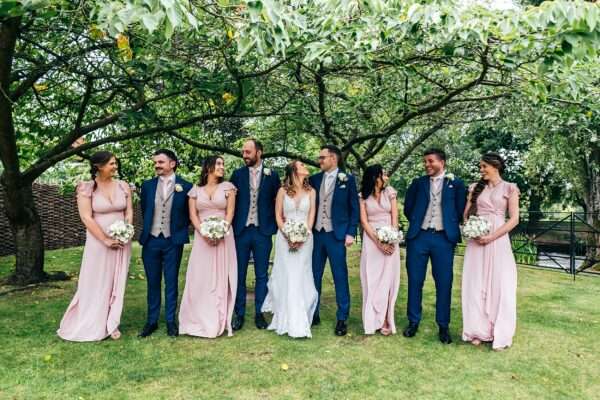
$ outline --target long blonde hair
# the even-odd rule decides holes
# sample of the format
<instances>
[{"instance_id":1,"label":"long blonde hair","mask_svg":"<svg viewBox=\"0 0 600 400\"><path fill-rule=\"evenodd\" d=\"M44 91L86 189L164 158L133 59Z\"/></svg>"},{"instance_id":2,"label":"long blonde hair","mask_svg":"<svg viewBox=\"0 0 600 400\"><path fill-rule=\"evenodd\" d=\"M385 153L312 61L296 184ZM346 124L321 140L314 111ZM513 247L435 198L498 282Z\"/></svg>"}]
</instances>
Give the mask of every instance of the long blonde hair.
<instances>
[{"instance_id":1,"label":"long blonde hair","mask_svg":"<svg viewBox=\"0 0 600 400\"><path fill-rule=\"evenodd\" d=\"M297 179L297 163L300 161L296 159L286 165L285 170L285 175L283 183L283 187L286 192L288 196L292 197L296 194L296 190L294 180ZM303 180L302 185L303 190L310 191L311 187L306 176Z\"/></svg>"}]
</instances>

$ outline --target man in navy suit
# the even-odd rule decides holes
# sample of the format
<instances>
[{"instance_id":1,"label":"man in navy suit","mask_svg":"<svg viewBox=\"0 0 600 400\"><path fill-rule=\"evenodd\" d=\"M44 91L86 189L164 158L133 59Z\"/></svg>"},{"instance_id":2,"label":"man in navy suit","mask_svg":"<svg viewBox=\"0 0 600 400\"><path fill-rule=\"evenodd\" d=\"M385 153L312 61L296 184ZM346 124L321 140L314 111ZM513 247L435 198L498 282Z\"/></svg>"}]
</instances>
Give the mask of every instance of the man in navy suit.
<instances>
[{"instance_id":1,"label":"man in navy suit","mask_svg":"<svg viewBox=\"0 0 600 400\"><path fill-rule=\"evenodd\" d=\"M242 156L246 166L234 171L230 180L238 190L236 198L235 215L232 223L235 236L237 260L238 264L238 282L232 327L235 331L240 329L244 326L246 299L246 280L250 254L253 255L255 275L255 324L258 329L266 329L268 325L262 313L261 309L267 294L268 271L269 261L272 245L272 237L277 231L275 216L275 199L281 183L276 172L264 166L262 160L263 146L257 139L248 139L242 147Z\"/></svg>"},{"instance_id":2,"label":"man in navy suit","mask_svg":"<svg viewBox=\"0 0 600 400\"><path fill-rule=\"evenodd\" d=\"M326 260L329 259L335 286L337 308L335 334L341 337L347 333L347 320L350 308L350 295L346 257L346 248L352 245L356 235L359 217L359 208L358 195L355 178L351 175L342 171L338 166L342 163L340 150L332 145L326 145L321 148L319 156L319 162L322 172L310 177L310 184L317 191L316 201L317 205L316 220L313 228L314 242L312 264L315 286L319 294L319 301L313 319L313 325L318 325L320 321L319 311L322 283Z\"/></svg>"},{"instance_id":3,"label":"man in navy suit","mask_svg":"<svg viewBox=\"0 0 600 400\"><path fill-rule=\"evenodd\" d=\"M178 328L176 322L176 314L178 294L178 280L179 270L184 244L189 242L189 214L187 193L192 188L192 184L184 180L175 174L178 163L177 157L173 151L166 149L160 149L153 154L153 161L157 177L144 182L141 187L141 209L143 217L143 229L138 240L142 246L142 258L146 275L148 311L146 324L138 336L143 337L150 336L158 327L158 322L160 314L162 274L165 280L165 317L167 324L167 334L172 337L178 336Z\"/></svg>"},{"instance_id":4,"label":"man in navy suit","mask_svg":"<svg viewBox=\"0 0 600 400\"><path fill-rule=\"evenodd\" d=\"M446 173L446 155L441 149L429 149L424 154L424 164L427 175L413 180L407 191L404 204L404 213L410 223L406 237L407 247L408 301L407 312L409 324L402 334L406 337L413 337L417 332L422 314L422 291L427 269L427 265L430 259L436 290L436 321L439 327L439 338L442 343L449 345L452 341L449 331L454 251L456 245L460 240L459 224L462 217L466 201L466 190L463 182Z\"/></svg>"}]
</instances>

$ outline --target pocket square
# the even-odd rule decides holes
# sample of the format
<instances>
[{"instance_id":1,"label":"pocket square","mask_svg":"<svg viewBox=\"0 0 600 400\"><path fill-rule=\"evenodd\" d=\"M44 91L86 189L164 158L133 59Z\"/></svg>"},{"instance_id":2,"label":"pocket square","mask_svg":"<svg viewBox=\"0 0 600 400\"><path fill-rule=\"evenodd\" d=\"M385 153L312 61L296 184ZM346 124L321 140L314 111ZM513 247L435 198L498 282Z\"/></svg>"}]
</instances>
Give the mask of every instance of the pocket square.
<instances>
[{"instance_id":1,"label":"pocket square","mask_svg":"<svg viewBox=\"0 0 600 400\"><path fill-rule=\"evenodd\" d=\"M341 189L345 189L346 187L346 185L342 185L338 187Z\"/></svg>"}]
</instances>

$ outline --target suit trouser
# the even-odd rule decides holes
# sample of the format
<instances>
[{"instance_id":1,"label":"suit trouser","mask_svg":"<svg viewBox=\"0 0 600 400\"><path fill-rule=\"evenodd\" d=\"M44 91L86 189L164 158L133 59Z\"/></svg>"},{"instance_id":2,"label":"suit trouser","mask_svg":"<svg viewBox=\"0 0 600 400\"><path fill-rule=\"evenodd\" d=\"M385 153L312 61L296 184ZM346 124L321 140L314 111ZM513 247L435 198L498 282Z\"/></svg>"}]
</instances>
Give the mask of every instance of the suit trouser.
<instances>
[{"instance_id":1,"label":"suit trouser","mask_svg":"<svg viewBox=\"0 0 600 400\"><path fill-rule=\"evenodd\" d=\"M142 248L142 258L147 279L147 301L148 305L147 318L147 323L152 324L157 323L160 315L162 277L164 274L165 286L165 318L167 322L175 322L178 296L178 280L180 264L183 252L184 245L173 244L170 238L166 238L161 234L157 237L150 236L148 240Z\"/></svg>"},{"instance_id":2,"label":"suit trouser","mask_svg":"<svg viewBox=\"0 0 600 400\"><path fill-rule=\"evenodd\" d=\"M453 264L455 244L449 241L444 232L434 232L421 230L415 238L407 240L407 259L406 264L408 280L408 294L407 315L409 322L418 324L422 316L422 292L427 270L427 264L431 258L432 273L436 289L436 322L441 327L448 327L450 322L452 285L453 279Z\"/></svg>"},{"instance_id":3,"label":"suit trouser","mask_svg":"<svg viewBox=\"0 0 600 400\"><path fill-rule=\"evenodd\" d=\"M269 261L272 245L272 235L263 235L258 228L252 225L244 229L240 234L235 236L238 267L238 282L235 305L235 314L241 316L245 315L246 299L247 294L246 283L247 273L250 255L252 253L254 261L255 277L255 314L260 313L262 306L267 294L268 273Z\"/></svg>"},{"instance_id":4,"label":"suit trouser","mask_svg":"<svg viewBox=\"0 0 600 400\"><path fill-rule=\"evenodd\" d=\"M335 288L337 308L336 316L338 320L347 320L349 315L350 305L350 292L348 280L348 272L346 258L346 249L344 240L337 240L333 232L318 231L314 233L314 245L312 263L313 275L315 284L319 297L315 315L319 315L321 297L322 279L324 273L326 261L328 258L331 267Z\"/></svg>"}]
</instances>

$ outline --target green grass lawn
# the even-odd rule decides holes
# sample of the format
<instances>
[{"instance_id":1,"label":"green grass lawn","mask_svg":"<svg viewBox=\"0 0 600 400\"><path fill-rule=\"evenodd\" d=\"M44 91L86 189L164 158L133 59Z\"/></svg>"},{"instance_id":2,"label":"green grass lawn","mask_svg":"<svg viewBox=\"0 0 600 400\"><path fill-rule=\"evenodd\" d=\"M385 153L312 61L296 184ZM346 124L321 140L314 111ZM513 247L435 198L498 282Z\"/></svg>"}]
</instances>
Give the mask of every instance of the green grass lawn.
<instances>
[{"instance_id":1,"label":"green grass lawn","mask_svg":"<svg viewBox=\"0 0 600 400\"><path fill-rule=\"evenodd\" d=\"M333 335L335 304L332 279L329 272L325 274L322 324L313 330L313 339L294 340L254 328L251 314L244 329L231 338L205 339L186 337L172 339L166 336L164 323L156 334L144 341L135 337L145 321L145 285L139 250L136 246L132 261L121 328L124 337L118 341L107 340L97 343L70 343L60 340L54 333L75 290L76 281L61 282L0 296L0 399L122 399L321 398L512 399L600 399L600 306L600 278L583 276L574 281L567 274L523 268L519 269L518 326L513 348L498 354L486 346L478 348L460 342L460 266L462 259L458 257L454 289L452 333L456 342L448 347L438 343L434 317L434 291L431 275L427 279L424 301L424 319L417 337L409 340L399 334L393 337L363 336L360 315L360 289L357 251L350 255L350 281L353 301L348 336L340 338ZM47 252L47 270L65 270L75 274L79 269L81 248ZM396 319L399 330L405 326L406 280L403 268L400 294L396 307ZM0 277L6 276L12 268L13 258L0 258ZM180 294L186 271L182 267Z\"/></svg>"}]
</instances>

